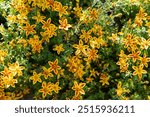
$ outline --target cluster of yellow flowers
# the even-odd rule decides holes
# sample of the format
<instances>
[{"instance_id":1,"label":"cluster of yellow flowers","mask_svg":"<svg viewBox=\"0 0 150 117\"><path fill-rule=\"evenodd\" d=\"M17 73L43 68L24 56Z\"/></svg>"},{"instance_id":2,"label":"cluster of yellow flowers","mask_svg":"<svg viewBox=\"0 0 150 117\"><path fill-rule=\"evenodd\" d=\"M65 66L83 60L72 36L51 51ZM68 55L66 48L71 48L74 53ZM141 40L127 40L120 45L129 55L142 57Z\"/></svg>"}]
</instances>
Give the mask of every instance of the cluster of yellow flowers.
<instances>
[{"instance_id":1,"label":"cluster of yellow flowers","mask_svg":"<svg viewBox=\"0 0 150 117\"><path fill-rule=\"evenodd\" d=\"M133 78L144 84L149 83L147 79L143 81L143 75L148 74L148 64L150 61L149 53L150 41L150 30L150 16L146 12L142 6L138 6L139 10L134 19L129 19L127 23L122 29L122 32L112 32L108 34L109 29L105 29L105 27L110 27L113 13L109 16L101 17L106 13L102 11L102 8L96 8L88 7L87 9L83 9L80 5L78 0L76 0L76 4L72 11L70 7L62 4L62 3L55 0L11 0L10 5L13 10L7 17L8 23L10 27L8 29L11 33L15 30L12 28L16 25L19 37L14 37L9 43L8 49L17 46L14 44L20 44L19 48L24 48L27 61L31 57L44 57L40 54L49 49L47 55L54 52L56 54L50 54L52 60L43 61L44 64L36 63L32 64L32 69L26 65L22 66L18 61L12 62L5 64L5 57L9 57L7 49L0 49L0 63L5 67L0 72L0 99L20 99L34 89L36 92L32 98L39 99L47 99L51 96L53 97L49 99L59 99L58 95L61 90L65 90L65 99L83 99L83 95L86 95L86 91L92 92L92 88L89 86L99 86L105 89L109 88L112 83L114 90L114 95L120 99L131 99L127 95L131 92L129 88L123 81L123 79L120 79L123 72L128 79L128 82L133 83ZM119 80L110 74L113 73L109 69L113 63L111 63L112 58L105 58L104 56L111 51L115 45L119 45L118 50L118 54L115 59L117 72L115 77L120 77ZM32 86L28 86L20 92L11 93L11 91L6 90L11 87L15 88L19 83L18 87L25 84L19 84L21 77L26 77L27 79L23 83L32 83ZM135 32L139 32L144 25L147 37L142 36ZM70 17L71 12L77 20L77 24L72 24ZM56 43L52 41L57 39L62 38L62 41ZM72 53L66 54L69 49L72 48ZM59 16L54 20L53 14ZM131 5L137 2L130 0ZM112 2L112 6L116 5ZM115 15L115 17L119 17L119 15ZM101 24L101 20L103 20L103 24ZM145 85L145 89L149 87ZM73 90L73 95L70 96L72 93ZM70 45L66 44L70 43Z\"/></svg>"}]
</instances>

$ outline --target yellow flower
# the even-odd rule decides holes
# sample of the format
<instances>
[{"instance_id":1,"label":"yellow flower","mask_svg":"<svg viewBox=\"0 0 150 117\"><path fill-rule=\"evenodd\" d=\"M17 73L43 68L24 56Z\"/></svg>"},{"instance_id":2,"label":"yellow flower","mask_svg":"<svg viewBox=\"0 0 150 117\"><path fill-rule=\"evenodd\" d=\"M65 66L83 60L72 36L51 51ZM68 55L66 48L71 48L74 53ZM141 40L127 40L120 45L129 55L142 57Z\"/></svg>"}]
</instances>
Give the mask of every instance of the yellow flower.
<instances>
[{"instance_id":1,"label":"yellow flower","mask_svg":"<svg viewBox=\"0 0 150 117\"><path fill-rule=\"evenodd\" d=\"M7 18L9 22L16 23L17 21L17 17L14 15L8 15Z\"/></svg>"},{"instance_id":2,"label":"yellow flower","mask_svg":"<svg viewBox=\"0 0 150 117\"><path fill-rule=\"evenodd\" d=\"M90 76L97 77L95 76L100 74L99 73L93 69L91 70L90 71Z\"/></svg>"},{"instance_id":3,"label":"yellow flower","mask_svg":"<svg viewBox=\"0 0 150 117\"><path fill-rule=\"evenodd\" d=\"M59 82L56 82L56 84L53 84L53 91L56 93L58 93L61 88L60 86L59 88Z\"/></svg>"},{"instance_id":4,"label":"yellow flower","mask_svg":"<svg viewBox=\"0 0 150 117\"><path fill-rule=\"evenodd\" d=\"M83 80L83 75L86 73L82 70L84 69L80 66L81 67L77 66L80 68L77 68L74 74L74 76L80 79L81 80Z\"/></svg>"},{"instance_id":5,"label":"yellow flower","mask_svg":"<svg viewBox=\"0 0 150 117\"><path fill-rule=\"evenodd\" d=\"M72 88L75 92L75 97L77 97L82 94L85 94L85 91L83 89L86 84L87 83L79 83L78 85L77 81L74 81L74 86Z\"/></svg>"},{"instance_id":6,"label":"yellow flower","mask_svg":"<svg viewBox=\"0 0 150 117\"><path fill-rule=\"evenodd\" d=\"M34 35L34 37L29 39L28 42L32 47L32 52L34 53L38 52L39 54L42 48L43 49L42 45L42 41L40 41L38 36L36 35Z\"/></svg>"},{"instance_id":7,"label":"yellow flower","mask_svg":"<svg viewBox=\"0 0 150 117\"><path fill-rule=\"evenodd\" d=\"M50 67L48 70L46 67L42 67L43 69L42 75L43 75L46 80L48 77L53 77L53 73L52 75Z\"/></svg>"},{"instance_id":8,"label":"yellow flower","mask_svg":"<svg viewBox=\"0 0 150 117\"><path fill-rule=\"evenodd\" d=\"M144 10L141 6L138 14L136 14L136 18L137 17L143 20L144 19L146 18L147 14L147 12L146 14Z\"/></svg>"},{"instance_id":9,"label":"yellow flower","mask_svg":"<svg viewBox=\"0 0 150 117\"><path fill-rule=\"evenodd\" d=\"M139 60L140 56L138 56L142 53L140 51L134 52L133 50L132 54L129 54L129 58L130 56L133 60L133 62L136 62L136 60Z\"/></svg>"},{"instance_id":10,"label":"yellow flower","mask_svg":"<svg viewBox=\"0 0 150 117\"><path fill-rule=\"evenodd\" d=\"M26 31L26 36L30 35L28 34L33 34L37 32L33 29L37 26L33 25L30 25L29 23L26 23L26 27L25 25L23 29Z\"/></svg>"},{"instance_id":11,"label":"yellow flower","mask_svg":"<svg viewBox=\"0 0 150 117\"><path fill-rule=\"evenodd\" d=\"M7 87L5 88L11 87L9 86L15 87L15 83L17 83L17 79L13 79L13 77L4 77L2 78L4 83L4 85Z\"/></svg>"},{"instance_id":12,"label":"yellow flower","mask_svg":"<svg viewBox=\"0 0 150 117\"><path fill-rule=\"evenodd\" d=\"M140 81L142 77L142 74L146 74L148 72L145 70L143 70L143 66L144 67L141 63L139 66L132 66L132 67L135 71L134 70L133 75L138 75L139 79Z\"/></svg>"},{"instance_id":13,"label":"yellow flower","mask_svg":"<svg viewBox=\"0 0 150 117\"><path fill-rule=\"evenodd\" d=\"M96 9L95 8L91 10L90 13L90 18L93 19L98 19L98 13Z\"/></svg>"},{"instance_id":14,"label":"yellow flower","mask_svg":"<svg viewBox=\"0 0 150 117\"><path fill-rule=\"evenodd\" d=\"M37 23L43 22L46 17L45 16L41 16L39 11L38 13L37 11L37 15L32 17L34 19L38 22Z\"/></svg>"},{"instance_id":15,"label":"yellow flower","mask_svg":"<svg viewBox=\"0 0 150 117\"><path fill-rule=\"evenodd\" d=\"M46 29L44 32L40 32L40 33L42 37L42 42L47 41L45 42L49 42L50 38L57 35L55 31L58 29L54 26L52 26L51 29Z\"/></svg>"},{"instance_id":16,"label":"yellow flower","mask_svg":"<svg viewBox=\"0 0 150 117\"><path fill-rule=\"evenodd\" d=\"M28 44L28 41L24 39L19 39L17 43L20 44L21 44L25 47L23 48L26 48Z\"/></svg>"},{"instance_id":17,"label":"yellow flower","mask_svg":"<svg viewBox=\"0 0 150 117\"><path fill-rule=\"evenodd\" d=\"M127 72L128 71L128 67L129 65L124 59L120 58L119 57L119 61L115 64L120 65L120 72Z\"/></svg>"},{"instance_id":18,"label":"yellow flower","mask_svg":"<svg viewBox=\"0 0 150 117\"><path fill-rule=\"evenodd\" d=\"M67 12L68 6L64 6L60 3L62 2L59 2L55 1L54 4L54 10L58 12L59 12L59 16L62 17L62 15L67 15L69 13Z\"/></svg>"},{"instance_id":19,"label":"yellow flower","mask_svg":"<svg viewBox=\"0 0 150 117\"><path fill-rule=\"evenodd\" d=\"M58 72L57 77L59 80L60 76L64 76L64 69L60 69Z\"/></svg>"},{"instance_id":20,"label":"yellow flower","mask_svg":"<svg viewBox=\"0 0 150 117\"><path fill-rule=\"evenodd\" d=\"M82 67L81 62L81 60L76 56L74 56L68 59L68 64L66 65L69 69L69 71L73 73L76 72L76 71L79 67L79 65L82 69L81 65Z\"/></svg>"},{"instance_id":21,"label":"yellow flower","mask_svg":"<svg viewBox=\"0 0 150 117\"><path fill-rule=\"evenodd\" d=\"M114 42L116 42L118 37L118 35L116 34L112 34L112 36L107 38L111 40Z\"/></svg>"},{"instance_id":22,"label":"yellow flower","mask_svg":"<svg viewBox=\"0 0 150 117\"><path fill-rule=\"evenodd\" d=\"M84 39L85 41L86 44L90 38L91 40L92 36L89 34L91 34L91 30L90 30L86 32L85 30L81 30L82 34L81 36L80 34L80 39Z\"/></svg>"},{"instance_id":23,"label":"yellow flower","mask_svg":"<svg viewBox=\"0 0 150 117\"><path fill-rule=\"evenodd\" d=\"M15 76L17 73L19 77L20 76L22 75L22 70L26 68L24 66L20 66L18 62L17 60L17 62L13 64L9 64L9 68Z\"/></svg>"},{"instance_id":24,"label":"yellow flower","mask_svg":"<svg viewBox=\"0 0 150 117\"><path fill-rule=\"evenodd\" d=\"M42 28L46 30L56 30L58 28L53 24L51 22L51 18L48 18L47 21L41 21L42 25L43 24Z\"/></svg>"},{"instance_id":25,"label":"yellow flower","mask_svg":"<svg viewBox=\"0 0 150 117\"><path fill-rule=\"evenodd\" d=\"M122 82L119 81L117 87L116 92L118 96L121 96L124 91L124 89L122 87Z\"/></svg>"},{"instance_id":26,"label":"yellow flower","mask_svg":"<svg viewBox=\"0 0 150 117\"><path fill-rule=\"evenodd\" d=\"M150 39L146 40L147 39L142 38L140 43L139 44L141 49L146 49L147 50L150 46Z\"/></svg>"},{"instance_id":27,"label":"yellow flower","mask_svg":"<svg viewBox=\"0 0 150 117\"><path fill-rule=\"evenodd\" d=\"M76 14L78 18L79 17L80 17L82 12L82 8L81 6L80 8L78 3L76 4L77 6L73 8L75 16Z\"/></svg>"},{"instance_id":28,"label":"yellow flower","mask_svg":"<svg viewBox=\"0 0 150 117\"><path fill-rule=\"evenodd\" d=\"M133 39L133 35L132 34L128 34L123 40L124 41L122 41L126 48L127 47L128 47L134 44L135 42Z\"/></svg>"},{"instance_id":29,"label":"yellow flower","mask_svg":"<svg viewBox=\"0 0 150 117\"><path fill-rule=\"evenodd\" d=\"M56 45L54 49L52 50L57 51L58 56L61 52L63 52L64 51L63 44L59 44L61 45Z\"/></svg>"},{"instance_id":30,"label":"yellow flower","mask_svg":"<svg viewBox=\"0 0 150 117\"><path fill-rule=\"evenodd\" d=\"M87 49L87 53L88 55L87 56L89 60L91 60L95 61L98 57L97 53L98 51L99 50L91 49Z\"/></svg>"},{"instance_id":31,"label":"yellow flower","mask_svg":"<svg viewBox=\"0 0 150 117\"><path fill-rule=\"evenodd\" d=\"M53 62L49 61L48 63L50 67L50 71L51 70L57 75L58 74L58 70L62 69L61 68L58 64L58 59L57 59Z\"/></svg>"},{"instance_id":32,"label":"yellow flower","mask_svg":"<svg viewBox=\"0 0 150 117\"><path fill-rule=\"evenodd\" d=\"M11 70L10 69L5 66L3 71L0 73L5 77L9 77L7 78L12 77L15 75L11 72Z\"/></svg>"},{"instance_id":33,"label":"yellow flower","mask_svg":"<svg viewBox=\"0 0 150 117\"><path fill-rule=\"evenodd\" d=\"M123 50L121 50L119 56L119 57L125 61L127 61L129 59L128 55L125 54Z\"/></svg>"},{"instance_id":34,"label":"yellow flower","mask_svg":"<svg viewBox=\"0 0 150 117\"><path fill-rule=\"evenodd\" d=\"M42 88L38 91L42 93L42 97L44 98L48 95L52 95L52 90L53 84L49 83L51 82L47 83L45 82L46 81L42 82Z\"/></svg>"},{"instance_id":35,"label":"yellow flower","mask_svg":"<svg viewBox=\"0 0 150 117\"><path fill-rule=\"evenodd\" d=\"M93 80L93 78L89 77L85 79L88 81L86 82L91 83Z\"/></svg>"},{"instance_id":36,"label":"yellow flower","mask_svg":"<svg viewBox=\"0 0 150 117\"><path fill-rule=\"evenodd\" d=\"M53 10L54 2L56 1L52 0L46 0L48 5L52 7Z\"/></svg>"},{"instance_id":37,"label":"yellow flower","mask_svg":"<svg viewBox=\"0 0 150 117\"><path fill-rule=\"evenodd\" d=\"M85 55L87 55L87 52L86 51L88 47L88 45L83 45L83 41L81 40L79 40L79 45L75 44L72 46L77 49L75 53L75 55L80 55L82 53Z\"/></svg>"},{"instance_id":38,"label":"yellow flower","mask_svg":"<svg viewBox=\"0 0 150 117\"><path fill-rule=\"evenodd\" d=\"M67 19L61 19L60 21L59 19L60 26L59 24L59 29L69 30L67 29L71 27L73 27L69 24L68 23Z\"/></svg>"},{"instance_id":39,"label":"yellow flower","mask_svg":"<svg viewBox=\"0 0 150 117\"><path fill-rule=\"evenodd\" d=\"M108 79L109 81L109 76L106 74L102 73L100 77L100 81L102 84L102 86L106 84L107 85L109 85Z\"/></svg>"},{"instance_id":40,"label":"yellow flower","mask_svg":"<svg viewBox=\"0 0 150 117\"><path fill-rule=\"evenodd\" d=\"M150 62L150 58L147 58L146 55L145 53L143 57L140 57L141 63L143 66L148 67L148 62Z\"/></svg>"},{"instance_id":41,"label":"yellow flower","mask_svg":"<svg viewBox=\"0 0 150 117\"><path fill-rule=\"evenodd\" d=\"M5 57L8 53L8 52L4 50L0 50L0 64L4 62Z\"/></svg>"},{"instance_id":42,"label":"yellow flower","mask_svg":"<svg viewBox=\"0 0 150 117\"><path fill-rule=\"evenodd\" d=\"M141 27L143 23L142 19L141 19L138 17L136 17L134 21L133 27L137 26L140 27Z\"/></svg>"},{"instance_id":43,"label":"yellow flower","mask_svg":"<svg viewBox=\"0 0 150 117\"><path fill-rule=\"evenodd\" d=\"M33 80L33 84L37 83L38 82L42 83L40 82L42 82L41 77L40 79L41 74L37 74L34 70L33 74L34 75L30 77L30 80Z\"/></svg>"}]
</instances>

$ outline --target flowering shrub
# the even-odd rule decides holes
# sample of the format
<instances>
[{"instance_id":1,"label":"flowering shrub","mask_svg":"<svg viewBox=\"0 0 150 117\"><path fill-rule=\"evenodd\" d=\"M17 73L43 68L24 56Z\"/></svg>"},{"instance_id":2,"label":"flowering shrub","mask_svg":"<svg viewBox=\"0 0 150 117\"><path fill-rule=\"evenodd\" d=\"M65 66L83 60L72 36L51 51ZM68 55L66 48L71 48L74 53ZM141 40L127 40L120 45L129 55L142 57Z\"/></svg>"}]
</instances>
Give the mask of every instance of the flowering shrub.
<instances>
[{"instance_id":1,"label":"flowering shrub","mask_svg":"<svg viewBox=\"0 0 150 117\"><path fill-rule=\"evenodd\" d=\"M150 99L150 70L149 66L150 58L150 0L70 0L0 0L0 17L1 22L0 29L0 99L68 99L95 99L146 99Z\"/></svg>"}]
</instances>

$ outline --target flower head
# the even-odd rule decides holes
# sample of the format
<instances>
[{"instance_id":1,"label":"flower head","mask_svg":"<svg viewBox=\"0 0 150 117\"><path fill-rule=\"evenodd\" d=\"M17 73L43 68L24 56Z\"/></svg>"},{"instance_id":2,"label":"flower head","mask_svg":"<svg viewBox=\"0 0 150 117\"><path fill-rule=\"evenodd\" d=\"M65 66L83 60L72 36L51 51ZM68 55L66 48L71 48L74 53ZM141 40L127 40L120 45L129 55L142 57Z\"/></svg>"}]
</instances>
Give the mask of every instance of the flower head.
<instances>
[{"instance_id":1,"label":"flower head","mask_svg":"<svg viewBox=\"0 0 150 117\"><path fill-rule=\"evenodd\" d=\"M62 19L60 20L59 21L60 24L59 29L62 29L67 30L71 27L73 27L69 24L68 23L67 19Z\"/></svg>"},{"instance_id":2,"label":"flower head","mask_svg":"<svg viewBox=\"0 0 150 117\"><path fill-rule=\"evenodd\" d=\"M63 50L64 52L63 44L59 44L61 45L56 45L54 49L52 50L57 51L58 56Z\"/></svg>"},{"instance_id":3,"label":"flower head","mask_svg":"<svg viewBox=\"0 0 150 117\"><path fill-rule=\"evenodd\" d=\"M42 83L40 82L42 82L41 77L40 79L41 74L37 74L34 70L33 74L34 75L30 77L30 81L31 79L33 81L33 85L34 84L38 82Z\"/></svg>"},{"instance_id":4,"label":"flower head","mask_svg":"<svg viewBox=\"0 0 150 117\"><path fill-rule=\"evenodd\" d=\"M51 70L57 75L58 74L58 70L62 69L61 68L58 64L58 59L57 59L53 62L49 61L48 63L50 66L50 70Z\"/></svg>"},{"instance_id":5,"label":"flower head","mask_svg":"<svg viewBox=\"0 0 150 117\"><path fill-rule=\"evenodd\" d=\"M100 77L100 82L102 83L102 87L104 85L109 85L109 81L108 83L109 78L107 74L102 73Z\"/></svg>"},{"instance_id":6,"label":"flower head","mask_svg":"<svg viewBox=\"0 0 150 117\"><path fill-rule=\"evenodd\" d=\"M83 89L86 84L84 83L79 83L78 85L77 81L74 81L74 86L72 88L75 92L75 97L77 97L82 94L85 94L85 91Z\"/></svg>"},{"instance_id":7,"label":"flower head","mask_svg":"<svg viewBox=\"0 0 150 117\"><path fill-rule=\"evenodd\" d=\"M132 67L134 70L133 75L138 75L140 81L142 78L142 74L146 74L148 72L145 70L143 70L143 66L144 67L141 63L139 66L132 66Z\"/></svg>"}]
</instances>

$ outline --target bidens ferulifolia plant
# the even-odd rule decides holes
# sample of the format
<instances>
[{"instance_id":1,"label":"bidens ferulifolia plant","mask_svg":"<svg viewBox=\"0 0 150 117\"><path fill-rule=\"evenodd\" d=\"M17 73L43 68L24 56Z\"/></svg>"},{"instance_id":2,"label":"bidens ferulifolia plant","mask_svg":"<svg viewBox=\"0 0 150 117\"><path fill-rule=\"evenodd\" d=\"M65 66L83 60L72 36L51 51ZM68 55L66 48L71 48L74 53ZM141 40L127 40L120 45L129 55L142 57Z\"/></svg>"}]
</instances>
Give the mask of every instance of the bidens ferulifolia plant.
<instances>
[{"instance_id":1,"label":"bidens ferulifolia plant","mask_svg":"<svg viewBox=\"0 0 150 117\"><path fill-rule=\"evenodd\" d=\"M0 15L1 19L0 32L0 99L63 99L71 100L74 99L121 99L150 99L150 28L150 0L71 0L0 0Z\"/></svg>"}]
</instances>

